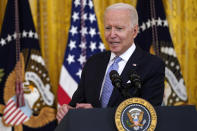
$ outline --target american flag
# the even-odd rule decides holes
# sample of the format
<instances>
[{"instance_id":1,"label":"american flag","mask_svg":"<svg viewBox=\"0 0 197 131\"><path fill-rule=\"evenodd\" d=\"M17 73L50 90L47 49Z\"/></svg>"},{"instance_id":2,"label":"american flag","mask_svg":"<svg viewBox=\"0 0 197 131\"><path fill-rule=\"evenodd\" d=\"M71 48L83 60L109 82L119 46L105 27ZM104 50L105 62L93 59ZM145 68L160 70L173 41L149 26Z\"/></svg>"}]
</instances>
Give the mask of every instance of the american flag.
<instances>
[{"instance_id":1,"label":"american flag","mask_svg":"<svg viewBox=\"0 0 197 131\"><path fill-rule=\"evenodd\" d=\"M21 124L27 121L27 119L28 121L31 115L32 115L32 111L31 110L27 105L27 102L24 106L20 107L17 107L16 102L16 96L15 96L11 98L8 102L5 108L4 113L4 120L7 125L12 125L12 126Z\"/></svg>"},{"instance_id":2,"label":"american flag","mask_svg":"<svg viewBox=\"0 0 197 131\"><path fill-rule=\"evenodd\" d=\"M58 104L61 105L65 103L69 103L71 99L73 94L77 88L78 84L80 80L82 69L86 61L91 55L104 51L105 49L104 45L101 40L96 17L92 0L73 0L72 3L72 8L71 23L69 32L69 36L63 64L62 66L59 85L57 93L58 99Z\"/></svg>"}]
</instances>

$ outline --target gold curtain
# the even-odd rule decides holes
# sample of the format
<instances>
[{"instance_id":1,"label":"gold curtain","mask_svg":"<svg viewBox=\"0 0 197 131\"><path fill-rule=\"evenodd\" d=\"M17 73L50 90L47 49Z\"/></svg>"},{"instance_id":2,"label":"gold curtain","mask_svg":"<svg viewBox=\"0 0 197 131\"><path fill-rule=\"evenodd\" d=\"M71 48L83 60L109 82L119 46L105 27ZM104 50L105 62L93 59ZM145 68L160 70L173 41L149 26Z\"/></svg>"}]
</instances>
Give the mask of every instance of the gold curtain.
<instances>
[{"instance_id":1,"label":"gold curtain","mask_svg":"<svg viewBox=\"0 0 197 131\"><path fill-rule=\"evenodd\" d=\"M71 10L72 0L56 0L58 1L50 0L29 0L36 29L39 35L42 54L45 60L50 75L53 92L56 94L56 92L58 85L60 73L65 51L68 36L68 32L70 25ZM167 18L168 19L170 31L174 45L179 61L181 65L183 75L187 89L189 104L193 104L197 105L197 60L196 62L197 54L197 0L163 0ZM104 10L108 5L119 2L123 2L131 4L135 6L137 1L138 0L93 0L96 14L102 39L107 47L106 43L104 39L103 16ZM0 0L0 31L2 23L7 0Z\"/></svg>"}]
</instances>

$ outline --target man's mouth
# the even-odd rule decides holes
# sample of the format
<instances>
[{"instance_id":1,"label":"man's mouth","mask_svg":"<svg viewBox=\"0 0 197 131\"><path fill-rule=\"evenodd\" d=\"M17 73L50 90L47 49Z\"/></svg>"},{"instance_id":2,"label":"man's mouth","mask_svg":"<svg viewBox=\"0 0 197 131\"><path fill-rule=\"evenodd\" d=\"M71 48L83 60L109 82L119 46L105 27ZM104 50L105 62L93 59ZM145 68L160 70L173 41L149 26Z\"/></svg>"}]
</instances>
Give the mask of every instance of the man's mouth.
<instances>
[{"instance_id":1,"label":"man's mouth","mask_svg":"<svg viewBox=\"0 0 197 131\"><path fill-rule=\"evenodd\" d=\"M120 44L120 42L110 42L110 44L115 45Z\"/></svg>"}]
</instances>

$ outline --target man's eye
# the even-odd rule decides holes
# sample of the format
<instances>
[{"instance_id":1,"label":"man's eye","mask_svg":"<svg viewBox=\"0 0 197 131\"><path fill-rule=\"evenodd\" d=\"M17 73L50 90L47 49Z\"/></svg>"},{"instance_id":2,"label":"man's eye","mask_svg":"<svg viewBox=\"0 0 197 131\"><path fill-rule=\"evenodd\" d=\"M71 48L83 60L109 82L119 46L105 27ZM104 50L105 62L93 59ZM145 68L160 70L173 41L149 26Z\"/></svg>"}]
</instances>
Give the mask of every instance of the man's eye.
<instances>
[{"instance_id":1,"label":"man's eye","mask_svg":"<svg viewBox=\"0 0 197 131\"><path fill-rule=\"evenodd\" d=\"M112 28L108 27L105 27L106 30L110 30Z\"/></svg>"},{"instance_id":2,"label":"man's eye","mask_svg":"<svg viewBox=\"0 0 197 131\"><path fill-rule=\"evenodd\" d=\"M115 28L118 30L122 30L124 28L119 27Z\"/></svg>"}]
</instances>

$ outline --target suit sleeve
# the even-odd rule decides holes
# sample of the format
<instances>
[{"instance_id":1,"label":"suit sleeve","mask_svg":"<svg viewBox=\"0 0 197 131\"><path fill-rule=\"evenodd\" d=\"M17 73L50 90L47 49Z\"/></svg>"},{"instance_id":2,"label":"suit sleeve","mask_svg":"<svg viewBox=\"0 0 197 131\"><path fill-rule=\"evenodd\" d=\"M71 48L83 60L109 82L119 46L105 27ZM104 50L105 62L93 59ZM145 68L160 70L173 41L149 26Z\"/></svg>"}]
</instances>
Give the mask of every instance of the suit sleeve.
<instances>
[{"instance_id":1,"label":"suit sleeve","mask_svg":"<svg viewBox=\"0 0 197 131\"><path fill-rule=\"evenodd\" d=\"M74 93L71 100L69 104L70 105L74 107L75 107L77 103L85 103L86 102L84 93L85 91L85 85L84 87L85 83L85 73L86 75L85 71L86 73L86 68L87 68L85 65L81 75L81 79L77 89Z\"/></svg>"}]
</instances>

